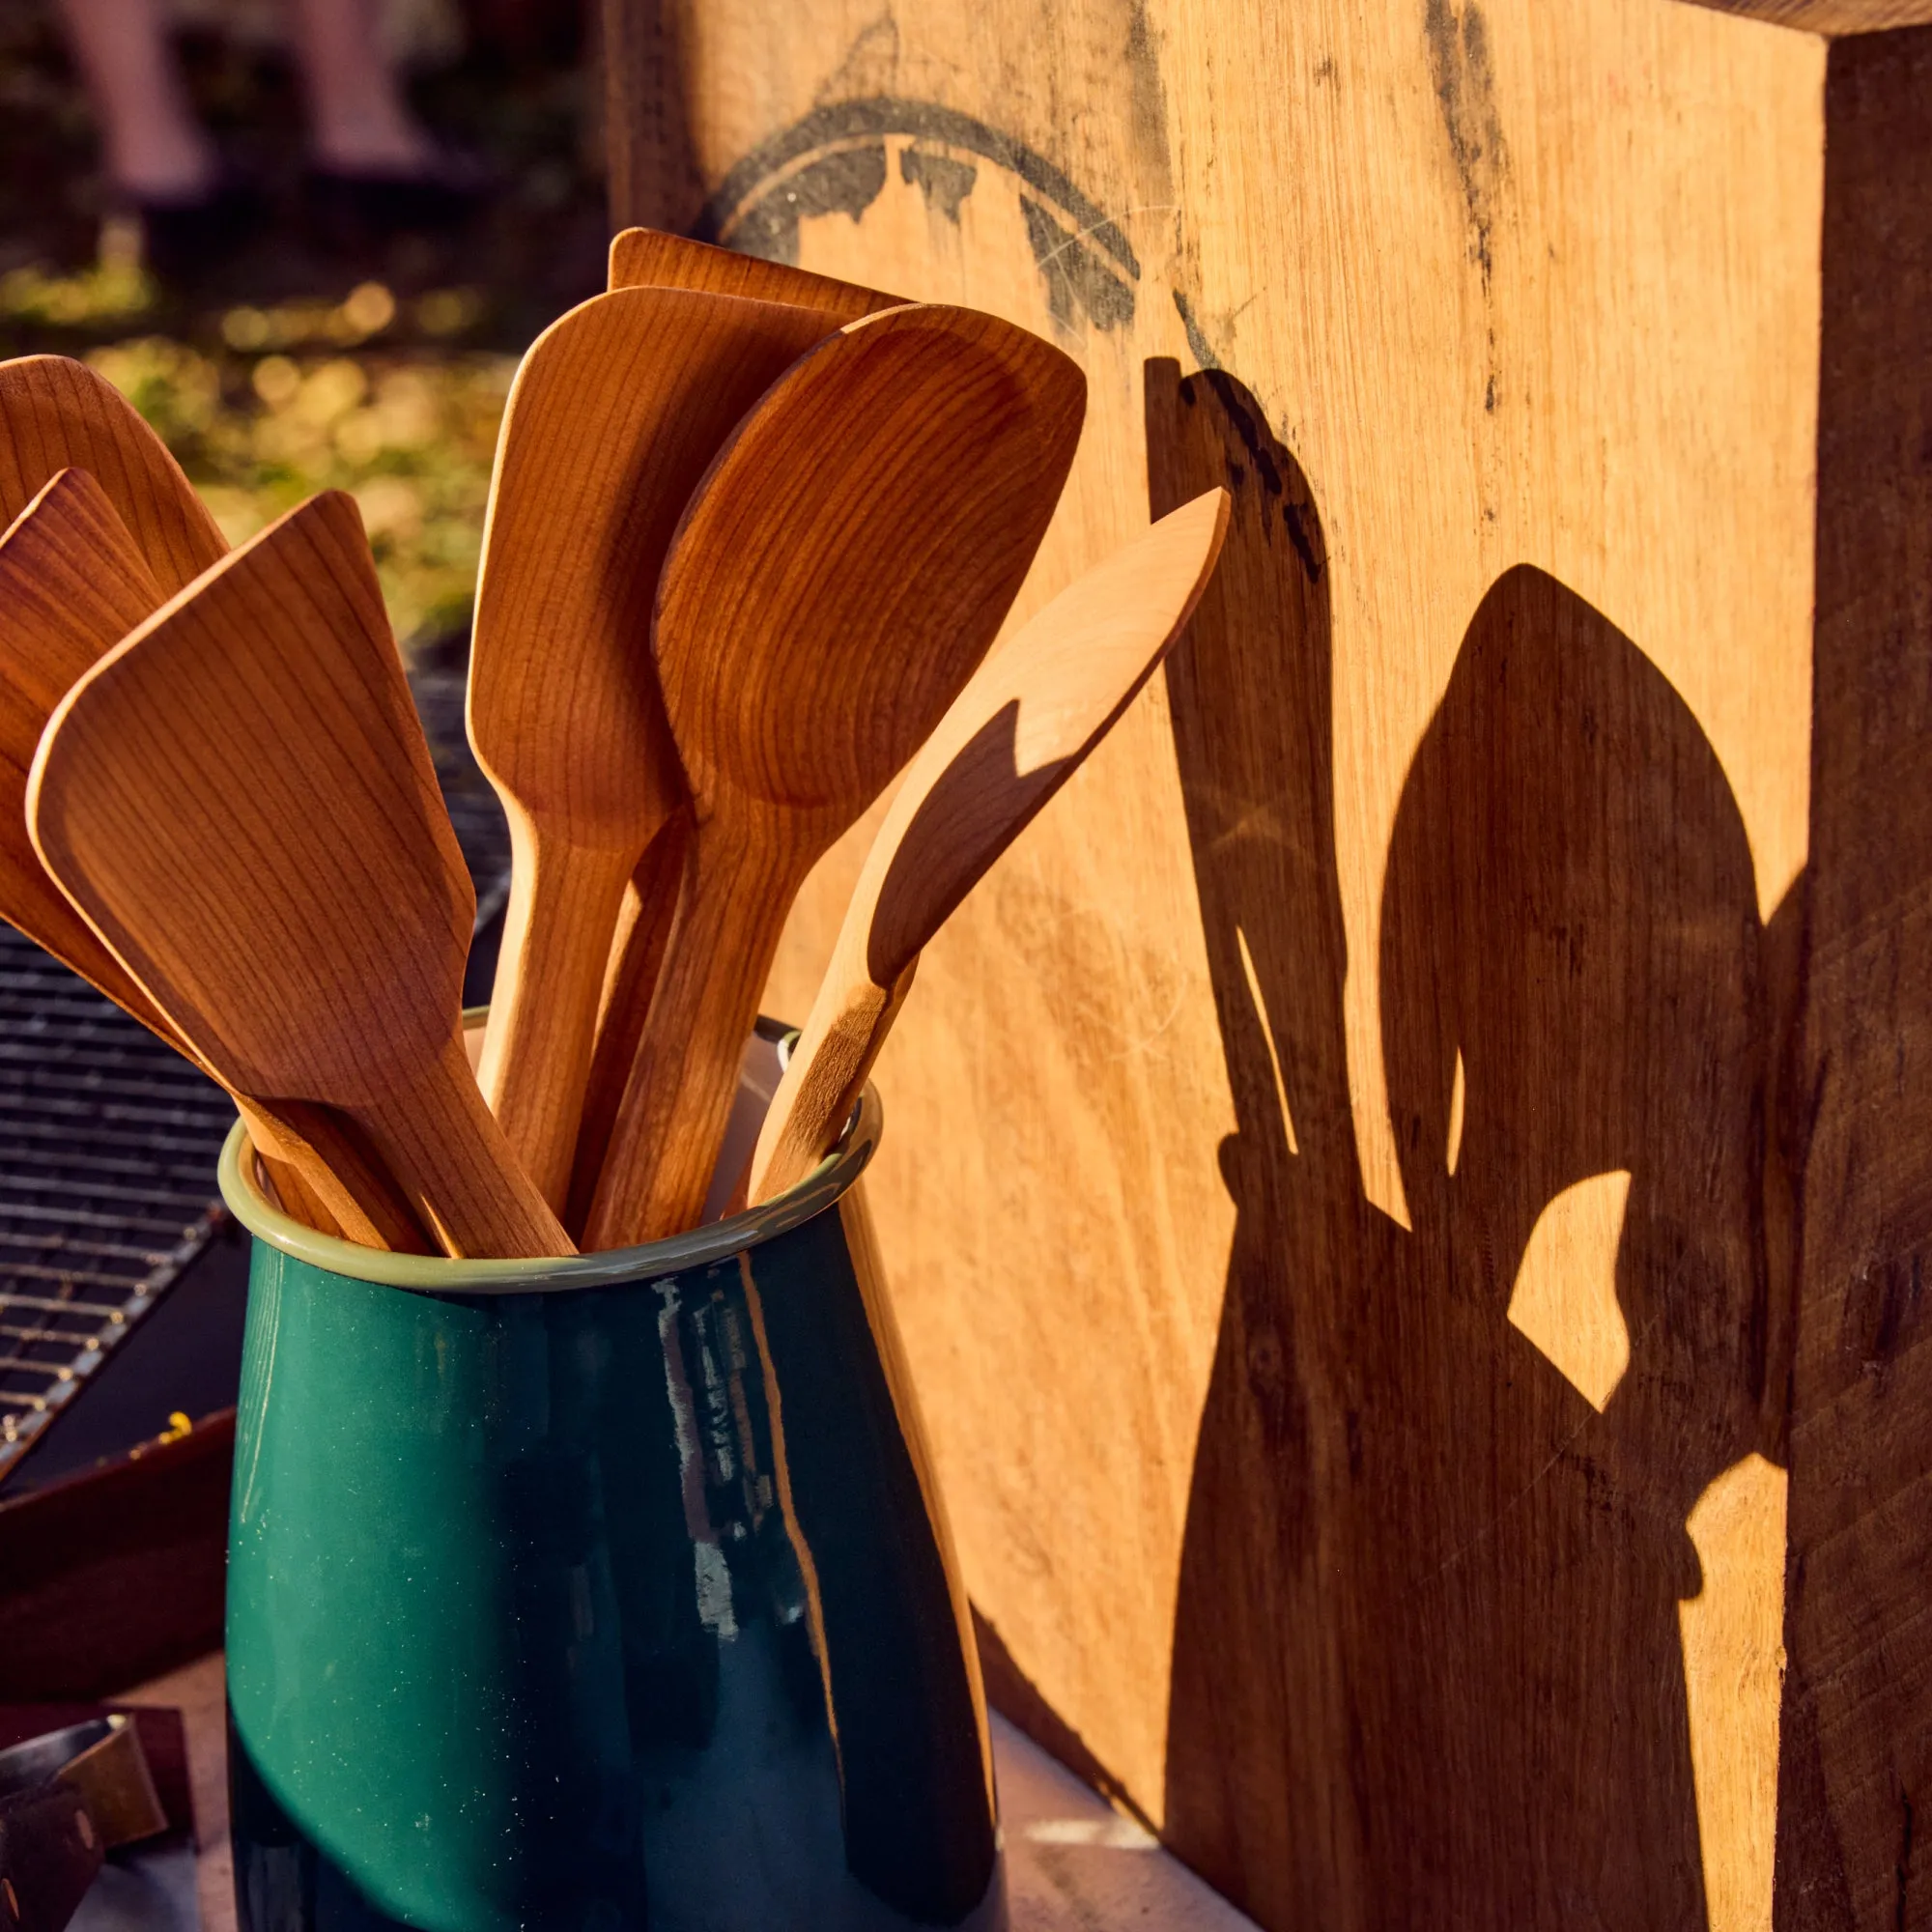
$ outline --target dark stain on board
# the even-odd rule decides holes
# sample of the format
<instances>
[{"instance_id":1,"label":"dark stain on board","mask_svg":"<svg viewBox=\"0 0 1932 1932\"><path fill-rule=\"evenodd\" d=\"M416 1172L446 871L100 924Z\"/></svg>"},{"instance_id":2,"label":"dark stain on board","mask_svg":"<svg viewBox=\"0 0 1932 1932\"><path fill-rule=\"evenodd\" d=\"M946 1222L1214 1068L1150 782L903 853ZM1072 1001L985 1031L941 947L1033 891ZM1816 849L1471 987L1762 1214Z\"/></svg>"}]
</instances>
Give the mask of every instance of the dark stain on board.
<instances>
[{"instance_id":1,"label":"dark stain on board","mask_svg":"<svg viewBox=\"0 0 1932 1932\"><path fill-rule=\"evenodd\" d=\"M1055 316L1069 326L1081 310L1097 328L1112 328L1133 318L1142 265L1118 223L1061 169L1031 147L980 120L935 103L891 95L827 102L759 144L729 170L692 226L693 236L774 260L796 262L800 219L834 211L860 216L885 185L885 140L908 136L918 145L901 157L901 175L926 192L928 204L954 218L983 161L1018 179L1026 219ZM1151 116L1157 102L1151 98L1144 110Z\"/></svg>"},{"instance_id":2,"label":"dark stain on board","mask_svg":"<svg viewBox=\"0 0 1932 1932\"><path fill-rule=\"evenodd\" d=\"M1030 244L1037 264L1046 279L1050 311L1058 324L1071 327L1078 308L1095 327L1105 331L1131 321L1135 312L1132 293L1114 275L1077 235L1064 230L1038 203L1023 194L1021 201Z\"/></svg>"},{"instance_id":3,"label":"dark stain on board","mask_svg":"<svg viewBox=\"0 0 1932 1932\"><path fill-rule=\"evenodd\" d=\"M1131 82L1131 128L1134 154L1142 174L1140 199L1160 206L1174 200L1173 170L1168 142L1168 116L1166 93L1160 71L1155 31L1149 19L1147 0L1132 0L1127 26L1127 54Z\"/></svg>"},{"instance_id":4,"label":"dark stain on board","mask_svg":"<svg viewBox=\"0 0 1932 1932\"><path fill-rule=\"evenodd\" d=\"M799 255L799 225L804 218L842 213L857 222L885 186L887 168L883 142L837 151L817 157L787 176L748 213L733 237L734 244L761 258L795 265Z\"/></svg>"},{"instance_id":5,"label":"dark stain on board","mask_svg":"<svg viewBox=\"0 0 1932 1932\"><path fill-rule=\"evenodd\" d=\"M1190 351L1203 370L1218 370L1224 366L1195 314L1188 298L1177 289L1173 294L1174 303L1182 325Z\"/></svg>"},{"instance_id":6,"label":"dark stain on board","mask_svg":"<svg viewBox=\"0 0 1932 1932\"><path fill-rule=\"evenodd\" d=\"M957 227L962 204L974 187L978 172L975 166L943 154L909 146L900 153L900 171L903 182L919 186L928 207Z\"/></svg>"},{"instance_id":7,"label":"dark stain on board","mask_svg":"<svg viewBox=\"0 0 1932 1932\"><path fill-rule=\"evenodd\" d=\"M1496 105L1486 21L1475 0L1469 0L1459 10L1451 0L1426 0L1424 22L1433 83L1474 238L1473 252L1487 287L1492 271L1492 240L1500 189L1507 166L1507 154Z\"/></svg>"}]
</instances>

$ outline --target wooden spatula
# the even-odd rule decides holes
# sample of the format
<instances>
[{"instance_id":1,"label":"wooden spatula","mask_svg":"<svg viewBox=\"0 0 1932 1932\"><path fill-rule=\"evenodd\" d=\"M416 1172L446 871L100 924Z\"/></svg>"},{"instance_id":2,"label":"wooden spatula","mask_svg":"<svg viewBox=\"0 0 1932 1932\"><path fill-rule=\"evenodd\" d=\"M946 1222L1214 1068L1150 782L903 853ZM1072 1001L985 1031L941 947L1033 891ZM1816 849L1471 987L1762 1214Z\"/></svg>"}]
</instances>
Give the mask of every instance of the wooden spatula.
<instances>
[{"instance_id":1,"label":"wooden spatula","mask_svg":"<svg viewBox=\"0 0 1932 1932\"><path fill-rule=\"evenodd\" d=\"M650 644L650 618L660 569L680 515L717 451L757 398L806 350L837 329L840 319L813 310L654 287L597 296L557 320L528 351L511 393L498 444L469 668L469 740L508 814L513 849L512 886L483 1054L480 1084L507 1137L554 1208L563 1211L605 976L623 894L648 845L686 806L685 783L666 724ZM675 895L640 909L667 925Z\"/></svg>"},{"instance_id":2,"label":"wooden spatula","mask_svg":"<svg viewBox=\"0 0 1932 1932\"><path fill-rule=\"evenodd\" d=\"M749 1176L748 1199L755 1205L803 1179L838 1138L910 988L920 952L970 891L1105 736L1184 627L1214 567L1226 527L1230 498L1218 488L1179 508L1070 586L992 654L972 678L908 768L868 852L823 980L761 1129Z\"/></svg>"},{"instance_id":3,"label":"wooden spatula","mask_svg":"<svg viewBox=\"0 0 1932 1932\"><path fill-rule=\"evenodd\" d=\"M834 315L841 325L903 303L904 298L648 228L638 227L621 231L611 242L609 257L609 286L611 290L634 287L676 288L807 307Z\"/></svg>"},{"instance_id":4,"label":"wooden spatula","mask_svg":"<svg viewBox=\"0 0 1932 1932\"><path fill-rule=\"evenodd\" d=\"M65 697L44 731L28 784L28 823L42 862L179 1031L232 1090L252 1098L294 1098L337 1109L361 1129L447 1253L468 1256L568 1255L570 1241L504 1141L470 1074L462 1040L461 980L474 912L473 890L440 799L353 498L332 491L312 498L226 557L96 665Z\"/></svg>"},{"instance_id":5,"label":"wooden spatula","mask_svg":"<svg viewBox=\"0 0 1932 1932\"><path fill-rule=\"evenodd\" d=\"M662 579L654 641L668 718L693 792L696 825L688 889L584 1232L591 1248L654 1238L692 1225L700 1212L729 1108L738 1063L788 909L810 865L867 808L937 723L992 641L1045 531L1077 445L1086 384L1078 366L1052 346L1000 320L962 309L909 306L858 322L810 352L776 384L724 450L687 514Z\"/></svg>"},{"instance_id":6,"label":"wooden spatula","mask_svg":"<svg viewBox=\"0 0 1932 1932\"><path fill-rule=\"evenodd\" d=\"M159 439L111 384L81 363L59 356L38 355L0 362L0 527L12 523L60 469L76 467L92 474L129 531L163 595L172 595L220 557L227 547L215 523Z\"/></svg>"},{"instance_id":7,"label":"wooden spatula","mask_svg":"<svg viewBox=\"0 0 1932 1932\"><path fill-rule=\"evenodd\" d=\"M29 838L24 810L29 771L46 721L75 682L165 601L132 537L97 482L83 470L58 471L0 539L0 914L191 1060L196 1057L131 976L47 876ZM316 1228L374 1245L427 1253L428 1245L405 1201L366 1150L318 1110L288 1106L270 1116L259 1106L238 1101L284 1206Z\"/></svg>"}]
</instances>

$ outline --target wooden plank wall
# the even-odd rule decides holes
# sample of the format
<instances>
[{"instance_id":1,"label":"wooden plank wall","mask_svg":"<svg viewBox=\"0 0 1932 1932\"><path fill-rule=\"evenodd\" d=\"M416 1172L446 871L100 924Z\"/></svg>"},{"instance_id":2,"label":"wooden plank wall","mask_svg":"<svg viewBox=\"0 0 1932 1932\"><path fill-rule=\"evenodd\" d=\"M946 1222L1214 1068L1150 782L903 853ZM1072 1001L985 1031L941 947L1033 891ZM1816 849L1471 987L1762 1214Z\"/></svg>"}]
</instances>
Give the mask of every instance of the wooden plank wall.
<instances>
[{"instance_id":1,"label":"wooden plank wall","mask_svg":"<svg viewBox=\"0 0 1932 1932\"><path fill-rule=\"evenodd\" d=\"M1832 43L1768 18L1641 0L610 0L615 210L918 298L974 302L1053 335L1089 372L1088 440L1019 617L1156 512L1218 481L1236 498L1222 574L1168 672L935 944L878 1076L890 1125L870 1188L999 1701L1268 1927L1932 1925L1912 1822L1924 1767L1922 1392L1911 1379L1921 1171L1902 1102L1925 1031L1913 916L1932 851L1902 798L1924 694L1924 223L1916 33ZM767 1005L804 1010L864 838L829 858L795 916Z\"/></svg>"},{"instance_id":2,"label":"wooden plank wall","mask_svg":"<svg viewBox=\"0 0 1932 1932\"><path fill-rule=\"evenodd\" d=\"M1818 485L1816 689L1805 995L1787 1132L1802 1189L1798 1327L1789 1462L1792 1477L1784 1778L1780 1789L1779 1923L1809 1928L1932 1926L1932 1867L1924 1807L1932 1783L1932 1303L1924 1285L1932 1218L1932 806L1924 772L1932 723L1932 27L1834 42L1829 69Z\"/></svg>"}]
</instances>

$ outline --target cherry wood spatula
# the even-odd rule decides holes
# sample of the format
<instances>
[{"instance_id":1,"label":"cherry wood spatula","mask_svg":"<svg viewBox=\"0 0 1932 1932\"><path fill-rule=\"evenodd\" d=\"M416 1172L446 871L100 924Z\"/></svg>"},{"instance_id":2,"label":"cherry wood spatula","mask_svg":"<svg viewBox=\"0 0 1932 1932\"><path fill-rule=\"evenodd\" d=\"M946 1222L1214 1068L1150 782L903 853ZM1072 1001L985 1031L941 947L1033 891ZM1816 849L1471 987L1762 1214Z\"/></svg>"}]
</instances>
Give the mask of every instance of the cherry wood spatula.
<instances>
[{"instance_id":1,"label":"cherry wood spatula","mask_svg":"<svg viewBox=\"0 0 1932 1932\"><path fill-rule=\"evenodd\" d=\"M580 1228L588 1212L619 1104L634 1063L685 872L687 819L678 819L654 838L623 893L600 1006L593 1055L580 1118L566 1225ZM609 288L680 289L806 308L829 317L827 329L903 303L900 298L660 231L636 227L620 232L611 243Z\"/></svg>"},{"instance_id":2,"label":"cherry wood spatula","mask_svg":"<svg viewBox=\"0 0 1932 1932\"><path fill-rule=\"evenodd\" d=\"M970 310L916 305L859 321L810 352L778 382L722 452L687 513L661 579L654 641L668 716L692 790L696 823L686 893L583 1234L596 1249L659 1237L692 1225L700 1213L725 1124L740 1058L788 910L810 867L868 806L934 726L990 645L1043 536L1072 460L1084 409L1085 378L1067 355L1022 329Z\"/></svg>"},{"instance_id":3,"label":"cherry wood spatula","mask_svg":"<svg viewBox=\"0 0 1932 1932\"><path fill-rule=\"evenodd\" d=\"M506 809L513 848L512 886L480 1067L481 1087L509 1141L554 1210L563 1211L607 968L624 893L648 846L686 813L686 786L665 719L649 631L659 573L680 515L717 451L760 394L805 351L838 327L841 318L815 310L661 288L632 288L593 298L551 325L525 356L501 424L469 673L470 745ZM639 910L668 929L682 853L674 854L664 890ZM626 943L661 952L661 938L639 937L634 921Z\"/></svg>"},{"instance_id":4,"label":"cherry wood spatula","mask_svg":"<svg viewBox=\"0 0 1932 1932\"><path fill-rule=\"evenodd\" d=\"M920 953L971 890L1107 734L1181 633L1211 575L1225 534L1230 498L1218 488L1180 507L1079 580L993 652L973 676L908 768L867 854L820 987L767 1114L753 1156L747 1197L753 1206L803 1179L837 1140L910 988Z\"/></svg>"},{"instance_id":5,"label":"cherry wood spatula","mask_svg":"<svg viewBox=\"0 0 1932 1932\"><path fill-rule=\"evenodd\" d=\"M293 1098L337 1109L361 1130L447 1253L465 1256L554 1256L574 1250L503 1138L471 1076L462 1041L461 980L474 911L473 890L441 802L353 498L332 491L313 498L231 554L86 672L50 718L28 780L27 821L43 864L197 1053L234 1092L252 1098Z\"/></svg>"},{"instance_id":6,"label":"cherry wood spatula","mask_svg":"<svg viewBox=\"0 0 1932 1932\"><path fill-rule=\"evenodd\" d=\"M82 363L51 355L0 361L0 528L12 523L60 469L77 467L93 475L130 534L164 596L172 595L220 557L228 548L217 526L158 437L112 385Z\"/></svg>"},{"instance_id":7,"label":"cherry wood spatula","mask_svg":"<svg viewBox=\"0 0 1932 1932\"><path fill-rule=\"evenodd\" d=\"M92 475L67 469L51 479L0 539L0 914L192 1061L196 1057L140 986L49 878L31 843L24 812L29 773L46 721L75 682L164 602L163 594L128 529ZM284 1206L314 1227L372 1245L427 1252L430 1247L394 1183L341 1124L311 1108L285 1105L271 1117L259 1106L238 1101Z\"/></svg>"},{"instance_id":8,"label":"cherry wood spatula","mask_svg":"<svg viewBox=\"0 0 1932 1932\"><path fill-rule=\"evenodd\" d=\"M794 267L644 227L621 230L610 243L608 286L612 290L630 287L676 288L801 306L832 314L840 325L888 308L903 305L904 298L803 270Z\"/></svg>"}]
</instances>

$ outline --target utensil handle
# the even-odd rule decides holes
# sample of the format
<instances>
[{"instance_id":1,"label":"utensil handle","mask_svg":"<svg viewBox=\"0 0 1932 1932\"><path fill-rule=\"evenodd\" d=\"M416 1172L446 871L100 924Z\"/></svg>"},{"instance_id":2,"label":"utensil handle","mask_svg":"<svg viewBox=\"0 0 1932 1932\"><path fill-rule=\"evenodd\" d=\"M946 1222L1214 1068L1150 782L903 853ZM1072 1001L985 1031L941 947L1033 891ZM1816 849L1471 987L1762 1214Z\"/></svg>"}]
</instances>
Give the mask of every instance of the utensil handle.
<instances>
[{"instance_id":1,"label":"utensil handle","mask_svg":"<svg viewBox=\"0 0 1932 1932\"><path fill-rule=\"evenodd\" d=\"M746 1198L749 1205L756 1206L803 1180L835 1144L852 1111L912 984L918 959L886 990L862 977L822 983L763 1122L751 1166Z\"/></svg>"},{"instance_id":2,"label":"utensil handle","mask_svg":"<svg viewBox=\"0 0 1932 1932\"><path fill-rule=\"evenodd\" d=\"M687 808L667 820L639 861L622 898L600 1007L593 1055L577 1137L565 1227L580 1232L589 1212L621 1101L636 1057L684 890L693 828Z\"/></svg>"},{"instance_id":3,"label":"utensil handle","mask_svg":"<svg viewBox=\"0 0 1932 1932\"><path fill-rule=\"evenodd\" d=\"M595 1038L600 997L621 902L637 854L578 849L512 820L519 849L477 1081L508 1142L554 1211L564 1208Z\"/></svg>"},{"instance_id":4,"label":"utensil handle","mask_svg":"<svg viewBox=\"0 0 1932 1932\"><path fill-rule=\"evenodd\" d=\"M353 1144L340 1123L296 1102L266 1103L231 1094L286 1210L314 1229L368 1246L407 1253L434 1253L399 1188L372 1155ZM68 962L124 1009L210 1078L215 1077L114 953L87 930L90 946Z\"/></svg>"},{"instance_id":5,"label":"utensil handle","mask_svg":"<svg viewBox=\"0 0 1932 1932\"><path fill-rule=\"evenodd\" d=\"M618 1113L583 1233L586 1251L655 1240L693 1227L700 1216L725 1131L746 1037L753 1023L793 895L787 884L742 849L732 849L714 823L697 829L691 887L671 933L659 984Z\"/></svg>"},{"instance_id":6,"label":"utensil handle","mask_svg":"<svg viewBox=\"0 0 1932 1932\"><path fill-rule=\"evenodd\" d=\"M404 1197L377 1160L351 1142L340 1123L328 1121L319 1109L301 1118L300 1103L276 1102L272 1106L230 1093L287 1211L319 1232L399 1252L434 1253ZM31 935L211 1079L215 1077L110 948L78 916L43 935L43 921Z\"/></svg>"},{"instance_id":7,"label":"utensil handle","mask_svg":"<svg viewBox=\"0 0 1932 1932\"><path fill-rule=\"evenodd\" d=\"M374 1249L424 1255L440 1252L424 1231L403 1190L347 1121L315 1102L278 1099L268 1103L237 1095L236 1105L289 1213L315 1229Z\"/></svg>"},{"instance_id":8,"label":"utensil handle","mask_svg":"<svg viewBox=\"0 0 1932 1932\"><path fill-rule=\"evenodd\" d=\"M483 1098L457 1032L418 1078L395 1084L377 1100L351 1112L446 1254L460 1258L544 1258L567 1256L577 1252L565 1231L514 1152Z\"/></svg>"}]
</instances>

